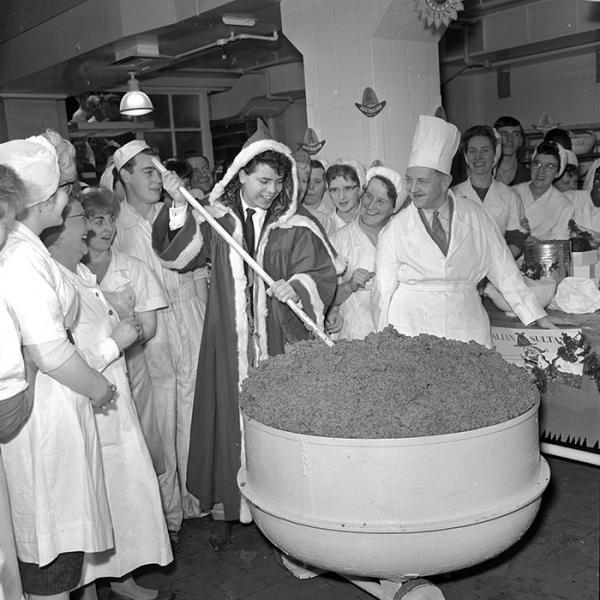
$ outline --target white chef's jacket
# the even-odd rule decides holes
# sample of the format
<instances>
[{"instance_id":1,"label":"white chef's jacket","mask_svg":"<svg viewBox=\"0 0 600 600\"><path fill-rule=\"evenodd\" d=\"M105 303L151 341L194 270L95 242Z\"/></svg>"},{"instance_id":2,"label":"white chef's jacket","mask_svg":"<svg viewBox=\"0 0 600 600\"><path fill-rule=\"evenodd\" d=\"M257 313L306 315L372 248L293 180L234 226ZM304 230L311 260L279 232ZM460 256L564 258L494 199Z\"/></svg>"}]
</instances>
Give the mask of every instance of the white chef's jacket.
<instances>
[{"instance_id":1,"label":"white chef's jacket","mask_svg":"<svg viewBox=\"0 0 600 600\"><path fill-rule=\"evenodd\" d=\"M410 205L391 218L380 234L375 261L375 282L372 295L374 318L379 331L390 323L401 333L408 335L428 333L442 337L464 341L474 340L488 347L492 346L489 320L476 289L477 284L485 275L499 289L523 323L528 324L546 315L532 291L528 288L495 223L479 204L465 198L457 202L452 192L448 192L453 204L453 211L448 252L446 257L428 233L414 205Z\"/></svg>"},{"instance_id":2,"label":"white chef's jacket","mask_svg":"<svg viewBox=\"0 0 600 600\"><path fill-rule=\"evenodd\" d=\"M600 233L600 207L596 207L592 201L590 192L585 190L570 190L563 193L573 205L574 211L574 219L579 226L585 227Z\"/></svg>"},{"instance_id":3,"label":"white chef's jacket","mask_svg":"<svg viewBox=\"0 0 600 600\"><path fill-rule=\"evenodd\" d=\"M58 554L71 551L100 552L113 547L112 528L103 472L100 447L90 399L80 395L38 370L35 381L34 402L29 420L12 440L2 446L2 457L7 479L18 556L21 560L44 566L54 560ZM17 223L0 255L0 294L11 308L18 323L22 343L28 349L66 338L66 327L71 327L78 311L77 293L42 243L24 224Z\"/></svg>"},{"instance_id":4,"label":"white chef's jacket","mask_svg":"<svg viewBox=\"0 0 600 600\"><path fill-rule=\"evenodd\" d=\"M570 236L568 225L569 220L573 218L574 210L570 201L558 190L554 186L550 186L548 190L534 201L529 185L530 181L512 186L512 189L520 196L531 231L531 235L541 240L568 240Z\"/></svg>"},{"instance_id":5,"label":"white chef's jacket","mask_svg":"<svg viewBox=\"0 0 600 600\"><path fill-rule=\"evenodd\" d=\"M153 564L165 565L172 561L170 542L163 514L159 488L131 395L127 378L124 359L120 356L118 348L110 336L120 320L96 284L95 276L84 265L78 264L76 274L61 266L64 275L78 291L80 300L79 314L73 328L73 335L78 348L92 365L100 371L117 389L116 404L104 413L96 412L95 419L100 441L106 486L114 534L114 549L84 556L81 586L103 577L121 577L144 565ZM107 341L114 343L114 353L107 351Z\"/></svg>"},{"instance_id":6,"label":"white chef's jacket","mask_svg":"<svg viewBox=\"0 0 600 600\"><path fill-rule=\"evenodd\" d=\"M140 215L127 201L123 201L117 221L117 231L113 248L140 260L150 268L160 281L167 296L169 307L157 310L157 330L155 336L145 344L145 353L156 398L155 406L158 413L166 470L159 480L169 530L179 531L183 518L200 517L201 511L198 500L186 490L187 459L189 451L191 418L194 399L197 365L204 319L206 300L198 295L194 273L180 273L163 267L152 247L152 224ZM151 220L153 221L163 204L157 202Z\"/></svg>"},{"instance_id":7,"label":"white chef's jacket","mask_svg":"<svg viewBox=\"0 0 600 600\"><path fill-rule=\"evenodd\" d=\"M519 220L524 216L524 210L521 199L517 193L508 186L500 182L493 180L491 185L487 192L483 201L481 201L470 180L467 180L453 187L452 190L459 201L464 197L469 198L475 202L481 202L484 209L490 215L497 225L503 235L508 231L523 230Z\"/></svg>"},{"instance_id":8,"label":"white chef's jacket","mask_svg":"<svg viewBox=\"0 0 600 600\"><path fill-rule=\"evenodd\" d=\"M375 265L375 246L360 227L358 218L340 229L331 237L331 241L339 256L348 261L347 269L342 277L342 281L349 281L355 269L360 268L370 271L374 271ZM362 339L367 335L375 330L375 326L370 299L371 293L371 285L369 281L365 289L361 288L350 295L346 301L339 306L339 313L343 320L342 328L338 334L338 338L349 339Z\"/></svg>"}]
</instances>

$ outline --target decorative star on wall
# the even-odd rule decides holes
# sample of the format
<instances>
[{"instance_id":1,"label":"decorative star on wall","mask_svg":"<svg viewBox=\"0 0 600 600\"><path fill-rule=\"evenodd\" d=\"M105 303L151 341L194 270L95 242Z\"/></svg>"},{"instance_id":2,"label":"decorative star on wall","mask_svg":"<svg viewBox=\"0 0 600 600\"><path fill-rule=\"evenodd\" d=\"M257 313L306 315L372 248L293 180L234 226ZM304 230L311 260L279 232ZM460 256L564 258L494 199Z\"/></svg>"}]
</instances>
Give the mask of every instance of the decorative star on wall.
<instances>
[{"instance_id":1,"label":"decorative star on wall","mask_svg":"<svg viewBox=\"0 0 600 600\"><path fill-rule=\"evenodd\" d=\"M420 18L427 21L428 26L433 26L437 28L448 25L451 20L456 20L458 15L458 11L464 9L462 0L415 0L417 9L420 14Z\"/></svg>"}]
</instances>

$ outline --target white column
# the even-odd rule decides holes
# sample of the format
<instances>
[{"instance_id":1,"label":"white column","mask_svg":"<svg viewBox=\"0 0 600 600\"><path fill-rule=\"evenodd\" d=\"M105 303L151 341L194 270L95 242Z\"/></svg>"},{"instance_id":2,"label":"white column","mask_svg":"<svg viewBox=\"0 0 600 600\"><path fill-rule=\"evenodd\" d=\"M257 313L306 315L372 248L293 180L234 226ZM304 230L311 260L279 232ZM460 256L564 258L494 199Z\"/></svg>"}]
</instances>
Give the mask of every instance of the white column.
<instances>
[{"instance_id":1,"label":"white column","mask_svg":"<svg viewBox=\"0 0 600 600\"><path fill-rule=\"evenodd\" d=\"M321 154L330 159L345 155L360 160L368 166L375 158L403 173L408 159L413 134L419 114L432 114L441 103L438 58L438 42L444 30L430 29L420 20L413 0L281 0L283 32L303 55L304 65L308 126L315 129L320 139L327 140ZM378 115L370 118L363 115L354 104L361 101L365 87L372 87L379 101L386 100L386 105Z\"/></svg>"}]
</instances>

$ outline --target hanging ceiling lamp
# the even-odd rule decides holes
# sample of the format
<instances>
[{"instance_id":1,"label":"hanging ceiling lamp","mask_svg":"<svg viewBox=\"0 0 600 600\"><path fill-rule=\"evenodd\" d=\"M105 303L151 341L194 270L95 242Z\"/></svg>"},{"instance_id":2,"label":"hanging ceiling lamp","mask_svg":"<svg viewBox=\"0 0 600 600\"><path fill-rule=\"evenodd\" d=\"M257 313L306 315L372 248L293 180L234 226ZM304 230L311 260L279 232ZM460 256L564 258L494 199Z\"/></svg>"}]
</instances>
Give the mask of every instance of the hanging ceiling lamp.
<instances>
[{"instance_id":1,"label":"hanging ceiling lamp","mask_svg":"<svg viewBox=\"0 0 600 600\"><path fill-rule=\"evenodd\" d=\"M120 113L127 116L139 116L147 114L153 111L154 107L148 95L141 91L139 87L139 82L135 77L135 72L128 72L130 77L128 84L129 91L122 97L120 104Z\"/></svg>"}]
</instances>

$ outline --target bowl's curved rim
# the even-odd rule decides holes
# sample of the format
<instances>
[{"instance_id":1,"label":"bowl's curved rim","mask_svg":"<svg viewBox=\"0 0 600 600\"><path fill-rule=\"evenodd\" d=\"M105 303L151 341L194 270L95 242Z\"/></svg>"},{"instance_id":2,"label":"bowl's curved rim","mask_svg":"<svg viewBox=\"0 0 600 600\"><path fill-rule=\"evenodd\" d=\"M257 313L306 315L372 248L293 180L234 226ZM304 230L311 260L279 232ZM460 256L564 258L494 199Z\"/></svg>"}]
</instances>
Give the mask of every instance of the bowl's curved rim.
<instances>
[{"instance_id":1,"label":"bowl's curved rim","mask_svg":"<svg viewBox=\"0 0 600 600\"><path fill-rule=\"evenodd\" d=\"M318 445L351 446L355 447L364 446L374 447L379 446L413 446L443 444L493 435L506 430L517 427L528 420L536 417L540 404L539 397L535 404L525 412L511 419L492 425L480 428L445 434L426 436L419 436L399 438L355 438L319 436L292 432L270 426L248 416L241 409L245 427L249 426L263 431L273 436Z\"/></svg>"}]
</instances>

